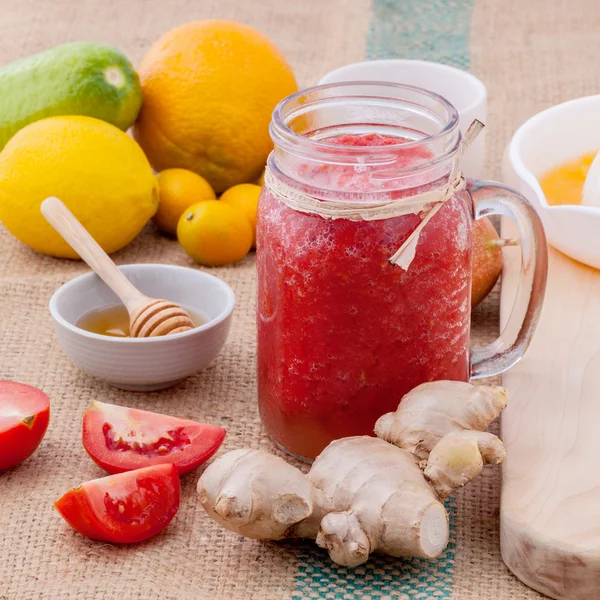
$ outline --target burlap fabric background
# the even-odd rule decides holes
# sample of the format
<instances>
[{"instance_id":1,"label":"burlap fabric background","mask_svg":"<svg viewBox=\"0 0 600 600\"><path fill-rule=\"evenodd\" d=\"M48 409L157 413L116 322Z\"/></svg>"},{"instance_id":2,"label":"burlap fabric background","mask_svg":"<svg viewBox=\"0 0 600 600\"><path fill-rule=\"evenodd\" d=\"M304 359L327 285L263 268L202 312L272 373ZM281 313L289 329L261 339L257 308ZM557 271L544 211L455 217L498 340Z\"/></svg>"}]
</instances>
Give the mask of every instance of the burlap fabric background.
<instances>
[{"instance_id":1,"label":"burlap fabric background","mask_svg":"<svg viewBox=\"0 0 600 600\"><path fill-rule=\"evenodd\" d=\"M51 425L40 450L22 466L0 476L0 600L71 599L195 599L382 598L530 599L542 597L523 586L507 571L500 559L498 537L499 469L490 469L464 493L459 493L449 506L453 516L453 542L441 562L431 565L416 561L377 560L354 573L335 567L309 543L260 544L225 532L206 517L195 497L196 472L184 477L181 510L167 530L153 540L131 547L117 547L88 541L69 529L52 507L52 502L73 485L104 474L87 457L80 443L82 413L92 399L145 408L224 425L229 429L223 451L242 446L273 447L262 431L256 411L254 369L254 257L233 268L212 270L231 284L239 298L234 325L226 348L213 366L172 391L141 395L115 390L76 371L58 348L46 307L56 287L88 269L81 264L42 257L21 246L0 228L0 378L20 380L43 388L52 399ZM136 64L153 41L163 32L180 23L198 18L223 17L245 21L269 35L288 56L302 85L308 85L336 66L370 57L399 54L439 59L470 68L487 83L489 94L488 141L488 175L498 178L501 154L514 129L529 115L555 102L600 90L600 72L594 59L600 30L600 6L596 0L452 0L326 0L279 1L271 0L56 0L44 2L1 0L0 5L0 64L72 39L107 41L121 47ZM117 263L164 262L193 266L177 245L149 230L116 257ZM474 314L474 339L481 344L497 334L497 292ZM432 26L423 30L414 24L423 22L423 10L430 13ZM373 18L386 22L385 39L380 39ZM408 11L416 19L403 22L398 14ZM391 35L401 46L385 47ZM437 44L427 42L432 34Z\"/></svg>"}]
</instances>

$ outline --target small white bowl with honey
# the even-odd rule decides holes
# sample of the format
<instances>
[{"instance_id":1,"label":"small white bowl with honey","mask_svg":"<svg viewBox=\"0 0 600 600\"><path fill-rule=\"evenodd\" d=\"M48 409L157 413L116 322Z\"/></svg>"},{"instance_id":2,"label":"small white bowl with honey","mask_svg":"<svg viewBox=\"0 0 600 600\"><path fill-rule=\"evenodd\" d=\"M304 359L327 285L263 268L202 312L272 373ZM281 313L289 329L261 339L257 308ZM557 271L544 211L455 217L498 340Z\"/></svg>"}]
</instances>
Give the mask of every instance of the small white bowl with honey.
<instances>
[{"instance_id":1,"label":"small white bowl with honey","mask_svg":"<svg viewBox=\"0 0 600 600\"><path fill-rule=\"evenodd\" d=\"M60 344L73 363L82 370L119 388L134 391L148 391L168 388L208 366L222 350L229 332L235 301L235 293L223 280L202 271L178 266L158 264L141 264L118 267L143 294L176 302L189 313L196 327L189 331L160 337L138 338L129 337L129 317L116 296L96 274L88 273L72 280L58 289L51 298L49 308Z\"/></svg>"},{"instance_id":2,"label":"small white bowl with honey","mask_svg":"<svg viewBox=\"0 0 600 600\"><path fill-rule=\"evenodd\" d=\"M523 124L514 135L506 151L503 167L505 181L531 201L541 218L550 244L572 258L600 270L600 207L582 205L582 189L592 159L600 149L600 94L573 100L554 106L536 115Z\"/></svg>"}]
</instances>

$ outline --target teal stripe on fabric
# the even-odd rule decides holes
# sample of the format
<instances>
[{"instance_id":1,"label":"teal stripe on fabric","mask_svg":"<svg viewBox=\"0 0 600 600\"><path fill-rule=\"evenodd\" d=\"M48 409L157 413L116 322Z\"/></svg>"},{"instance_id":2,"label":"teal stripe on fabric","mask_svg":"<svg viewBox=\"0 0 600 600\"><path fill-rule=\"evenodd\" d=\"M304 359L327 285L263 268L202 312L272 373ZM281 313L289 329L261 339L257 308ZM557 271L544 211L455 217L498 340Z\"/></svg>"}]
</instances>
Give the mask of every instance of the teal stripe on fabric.
<instances>
[{"instance_id":1,"label":"teal stripe on fabric","mask_svg":"<svg viewBox=\"0 0 600 600\"><path fill-rule=\"evenodd\" d=\"M405 58L435 61L466 69L470 68L469 40L471 16L474 0L373 0L372 9L373 13L366 53L368 59Z\"/></svg>"},{"instance_id":2,"label":"teal stripe on fabric","mask_svg":"<svg viewBox=\"0 0 600 600\"><path fill-rule=\"evenodd\" d=\"M456 509L455 500L451 499L445 503L450 519L450 541L442 556L436 562L417 559L403 560L385 556L375 556L367 563L355 569L344 568L332 563L327 554L310 543L301 545L299 549L299 563L293 600L322 599L338 600L439 599L451 599L455 549L454 523ZM470 68L469 40L471 16L474 0L372 0L372 18L366 53L367 59L398 58L409 58L435 61L466 69Z\"/></svg>"}]
</instances>

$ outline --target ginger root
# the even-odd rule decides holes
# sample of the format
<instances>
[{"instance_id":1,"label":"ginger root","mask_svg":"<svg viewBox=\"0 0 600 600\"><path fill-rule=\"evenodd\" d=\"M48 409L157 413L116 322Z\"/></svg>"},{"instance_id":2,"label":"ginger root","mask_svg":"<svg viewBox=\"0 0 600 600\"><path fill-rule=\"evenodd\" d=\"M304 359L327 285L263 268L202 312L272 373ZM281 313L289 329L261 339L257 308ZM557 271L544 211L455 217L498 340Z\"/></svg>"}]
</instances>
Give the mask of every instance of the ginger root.
<instances>
[{"instance_id":1,"label":"ginger root","mask_svg":"<svg viewBox=\"0 0 600 600\"><path fill-rule=\"evenodd\" d=\"M404 396L397 410L382 416L375 425L375 433L378 437L412 453L420 460L426 460L435 445L445 436L452 432L468 430L484 431L506 405L507 392L504 388L493 386L480 386L476 387L469 383L450 381L438 381L420 385Z\"/></svg>"},{"instance_id":2,"label":"ginger root","mask_svg":"<svg viewBox=\"0 0 600 600\"><path fill-rule=\"evenodd\" d=\"M468 383L441 381L420 385L403 398L397 411L380 417L375 427L377 437L359 436L335 440L319 455L306 475L280 458L261 450L233 450L208 467L198 482L198 493L207 514L227 529L252 539L275 540L293 537L315 538L318 545L327 549L332 560L340 565L357 566L365 562L371 553L378 552L393 556L438 557L447 545L449 536L448 516L442 502L456 488L461 487L477 476L485 464L497 464L505 458L504 446L497 437L483 431L506 405L506 389L495 386L474 386Z\"/></svg>"}]
</instances>

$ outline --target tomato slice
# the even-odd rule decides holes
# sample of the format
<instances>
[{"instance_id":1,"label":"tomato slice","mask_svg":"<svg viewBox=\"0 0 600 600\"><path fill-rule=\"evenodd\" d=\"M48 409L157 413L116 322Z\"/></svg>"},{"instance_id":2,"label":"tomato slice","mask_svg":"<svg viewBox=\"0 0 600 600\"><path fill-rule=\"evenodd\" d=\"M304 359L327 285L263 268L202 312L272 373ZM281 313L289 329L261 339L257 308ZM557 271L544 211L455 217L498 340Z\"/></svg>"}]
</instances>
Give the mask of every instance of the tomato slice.
<instances>
[{"instance_id":1,"label":"tomato slice","mask_svg":"<svg viewBox=\"0 0 600 600\"><path fill-rule=\"evenodd\" d=\"M66 493L55 503L55 507L61 515L76 531L92 539L115 543L133 543L145 540L157 534L167 526L178 511L180 500L180 484L177 470L171 463L139 469L86 482Z\"/></svg>"},{"instance_id":2,"label":"tomato slice","mask_svg":"<svg viewBox=\"0 0 600 600\"><path fill-rule=\"evenodd\" d=\"M83 444L90 457L102 468L111 473L119 473L151 465L171 463L176 466L180 475L189 472L204 462L216 452L225 437L226 432L223 428L142 410L107 404L95 400L85 413L83 421Z\"/></svg>"},{"instance_id":3,"label":"tomato slice","mask_svg":"<svg viewBox=\"0 0 600 600\"><path fill-rule=\"evenodd\" d=\"M25 384L8 381L0 381L0 471L6 470L19 464L32 455L41 442L48 427L50 410L50 402L48 396L40 390Z\"/></svg>"}]
</instances>

